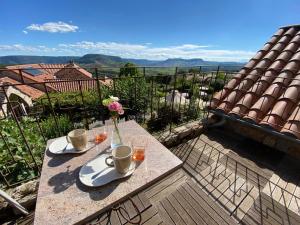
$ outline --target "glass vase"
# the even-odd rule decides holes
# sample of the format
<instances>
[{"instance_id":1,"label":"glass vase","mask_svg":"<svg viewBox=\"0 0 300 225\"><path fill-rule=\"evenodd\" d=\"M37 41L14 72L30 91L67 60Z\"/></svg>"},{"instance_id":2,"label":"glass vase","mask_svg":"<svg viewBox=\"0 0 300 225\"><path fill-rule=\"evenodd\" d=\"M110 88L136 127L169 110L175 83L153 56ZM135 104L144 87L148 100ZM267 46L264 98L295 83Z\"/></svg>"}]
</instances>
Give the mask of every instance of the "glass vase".
<instances>
[{"instance_id":1,"label":"glass vase","mask_svg":"<svg viewBox=\"0 0 300 225\"><path fill-rule=\"evenodd\" d=\"M112 130L111 139L111 147L112 149L117 147L121 145L122 145L122 140L119 128L118 127L118 123L116 119L113 119L114 129Z\"/></svg>"}]
</instances>

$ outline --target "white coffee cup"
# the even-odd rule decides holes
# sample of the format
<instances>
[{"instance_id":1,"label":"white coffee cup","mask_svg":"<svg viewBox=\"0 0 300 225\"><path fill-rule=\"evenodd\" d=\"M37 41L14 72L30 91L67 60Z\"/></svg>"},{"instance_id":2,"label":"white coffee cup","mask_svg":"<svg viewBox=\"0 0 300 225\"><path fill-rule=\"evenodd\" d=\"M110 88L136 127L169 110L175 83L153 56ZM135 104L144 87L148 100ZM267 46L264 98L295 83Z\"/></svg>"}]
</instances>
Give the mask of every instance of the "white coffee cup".
<instances>
[{"instance_id":1,"label":"white coffee cup","mask_svg":"<svg viewBox=\"0 0 300 225\"><path fill-rule=\"evenodd\" d=\"M132 160L132 156L133 152L131 147L130 146L122 145L117 147L112 150L112 155L107 157L105 160L105 161L108 166L115 167L115 168L119 173L123 174L127 173L130 167ZM110 162L107 160L112 159Z\"/></svg>"},{"instance_id":2,"label":"white coffee cup","mask_svg":"<svg viewBox=\"0 0 300 225\"><path fill-rule=\"evenodd\" d=\"M77 151L81 151L85 149L88 141L87 137L87 133L85 129L77 129L70 131L66 137L68 142L72 144L75 150L76 149Z\"/></svg>"}]
</instances>

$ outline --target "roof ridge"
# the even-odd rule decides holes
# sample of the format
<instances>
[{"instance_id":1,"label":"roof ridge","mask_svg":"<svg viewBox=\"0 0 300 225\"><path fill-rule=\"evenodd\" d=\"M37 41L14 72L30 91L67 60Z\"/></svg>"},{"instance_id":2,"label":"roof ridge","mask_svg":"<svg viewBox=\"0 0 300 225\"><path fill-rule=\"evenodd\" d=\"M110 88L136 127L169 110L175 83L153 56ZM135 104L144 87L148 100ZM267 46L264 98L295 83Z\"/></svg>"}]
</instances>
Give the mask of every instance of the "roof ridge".
<instances>
[{"instance_id":1,"label":"roof ridge","mask_svg":"<svg viewBox=\"0 0 300 225\"><path fill-rule=\"evenodd\" d=\"M281 29L282 29L294 27L300 27L300 24L290 24L292 25L288 25L280 27L278 28Z\"/></svg>"}]
</instances>

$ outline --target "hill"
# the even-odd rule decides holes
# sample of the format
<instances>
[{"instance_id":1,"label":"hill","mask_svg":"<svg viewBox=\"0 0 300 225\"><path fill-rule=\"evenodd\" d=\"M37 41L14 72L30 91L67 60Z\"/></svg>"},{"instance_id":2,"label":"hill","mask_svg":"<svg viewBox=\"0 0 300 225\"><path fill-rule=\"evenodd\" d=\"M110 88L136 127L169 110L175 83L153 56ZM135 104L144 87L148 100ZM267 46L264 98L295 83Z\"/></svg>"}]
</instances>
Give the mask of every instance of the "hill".
<instances>
[{"instance_id":1,"label":"hill","mask_svg":"<svg viewBox=\"0 0 300 225\"><path fill-rule=\"evenodd\" d=\"M71 56L35 56L21 55L17 55L15 56L4 56L0 57L0 64L6 65L23 64L45 63L49 64L56 63L66 63L70 61L71 60L76 60L81 57Z\"/></svg>"},{"instance_id":2,"label":"hill","mask_svg":"<svg viewBox=\"0 0 300 225\"><path fill-rule=\"evenodd\" d=\"M42 63L48 64L55 63L67 63L72 60L84 66L90 66L94 67L97 66L118 67L123 66L126 62L131 62L139 66L146 66L169 67L184 67L201 66L224 66L233 68L238 69L244 65L244 63L234 62L228 62L206 61L200 58L190 59L174 58L163 60L132 59L128 58L122 58L117 56L113 56L100 54L87 54L81 57L75 56L27 56L23 55L11 56L4 56L0 57L0 64L7 65L19 64Z\"/></svg>"}]
</instances>

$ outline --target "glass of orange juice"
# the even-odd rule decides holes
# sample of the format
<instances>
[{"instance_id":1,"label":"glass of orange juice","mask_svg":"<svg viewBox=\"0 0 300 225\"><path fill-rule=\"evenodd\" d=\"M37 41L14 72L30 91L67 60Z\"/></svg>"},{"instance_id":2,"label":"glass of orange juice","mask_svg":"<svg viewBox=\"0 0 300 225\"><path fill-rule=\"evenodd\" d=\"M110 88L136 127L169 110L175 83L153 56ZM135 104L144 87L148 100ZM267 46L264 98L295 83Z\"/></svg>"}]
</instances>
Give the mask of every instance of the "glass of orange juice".
<instances>
[{"instance_id":1,"label":"glass of orange juice","mask_svg":"<svg viewBox=\"0 0 300 225\"><path fill-rule=\"evenodd\" d=\"M108 135L107 133L107 129L106 126L102 126L104 127L96 128L93 129L94 139L95 144L99 144L106 140Z\"/></svg>"},{"instance_id":2,"label":"glass of orange juice","mask_svg":"<svg viewBox=\"0 0 300 225\"><path fill-rule=\"evenodd\" d=\"M138 136L134 136L131 141L131 143L133 151L133 157L132 155L133 160L138 161L143 161L145 157L145 151L147 147L148 143L148 139L147 136L139 135Z\"/></svg>"}]
</instances>

